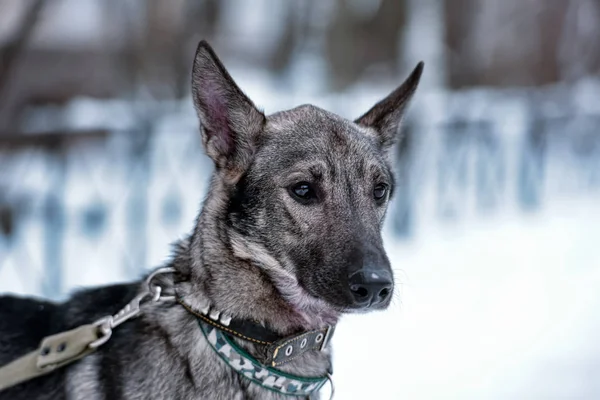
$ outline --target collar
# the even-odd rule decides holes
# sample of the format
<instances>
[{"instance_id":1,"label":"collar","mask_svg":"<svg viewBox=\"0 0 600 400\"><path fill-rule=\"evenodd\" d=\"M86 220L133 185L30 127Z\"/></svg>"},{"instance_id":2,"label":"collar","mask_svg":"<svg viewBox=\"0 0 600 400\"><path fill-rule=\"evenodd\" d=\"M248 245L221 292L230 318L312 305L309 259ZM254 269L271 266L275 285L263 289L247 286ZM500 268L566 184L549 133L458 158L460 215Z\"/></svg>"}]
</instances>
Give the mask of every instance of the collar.
<instances>
[{"instance_id":1,"label":"collar","mask_svg":"<svg viewBox=\"0 0 600 400\"><path fill-rule=\"evenodd\" d=\"M220 329L200 318L199 317L198 322L202 332L210 345L222 360L239 374L266 389L290 396L310 396L320 390L326 382L330 379L329 376L319 377L309 377L309 378L288 374L278 370L264 365L258 361L234 343L232 339Z\"/></svg>"},{"instance_id":2,"label":"collar","mask_svg":"<svg viewBox=\"0 0 600 400\"><path fill-rule=\"evenodd\" d=\"M183 297L178 296L177 301L189 312L196 316L199 321L216 329L226 336L234 336L264 346L263 353L261 359L262 363L271 367L275 367L293 360L308 351L313 350L321 351L325 349L335 331L335 326L328 326L321 329L306 331L283 337L277 333L251 320L234 319L218 311L211 311L208 304L202 305L197 309L189 304Z\"/></svg>"}]
</instances>

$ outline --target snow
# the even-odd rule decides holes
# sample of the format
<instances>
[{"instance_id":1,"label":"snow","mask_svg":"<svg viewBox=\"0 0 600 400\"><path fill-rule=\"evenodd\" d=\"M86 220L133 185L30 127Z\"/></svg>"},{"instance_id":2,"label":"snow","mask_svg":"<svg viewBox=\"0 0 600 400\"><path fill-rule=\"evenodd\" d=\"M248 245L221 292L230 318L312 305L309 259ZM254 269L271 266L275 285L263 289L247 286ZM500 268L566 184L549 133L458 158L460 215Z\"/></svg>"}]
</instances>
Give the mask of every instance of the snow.
<instances>
[{"instance_id":1,"label":"snow","mask_svg":"<svg viewBox=\"0 0 600 400\"><path fill-rule=\"evenodd\" d=\"M561 200L534 215L513 214L450 228L428 223L417 238L407 243L388 238L387 245L395 270L399 291L391 310L370 315L347 316L339 326L335 338L335 373L338 398L347 399L379 398L394 399L536 399L560 398L579 399L598 398L600 391L597 338L600 334L600 254L597 250L600 233L600 198L582 200Z\"/></svg>"}]
</instances>

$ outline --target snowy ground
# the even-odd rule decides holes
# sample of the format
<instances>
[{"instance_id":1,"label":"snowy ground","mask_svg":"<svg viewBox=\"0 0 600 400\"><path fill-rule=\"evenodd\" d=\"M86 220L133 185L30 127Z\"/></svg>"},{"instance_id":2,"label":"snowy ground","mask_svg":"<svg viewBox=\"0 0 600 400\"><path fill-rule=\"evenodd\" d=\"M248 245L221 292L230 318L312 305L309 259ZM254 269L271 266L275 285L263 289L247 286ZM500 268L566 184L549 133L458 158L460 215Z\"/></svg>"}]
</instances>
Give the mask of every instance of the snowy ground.
<instances>
[{"instance_id":1,"label":"snowy ground","mask_svg":"<svg viewBox=\"0 0 600 400\"><path fill-rule=\"evenodd\" d=\"M392 310L373 315L347 317L338 328L335 340L335 374L339 399L383 398L388 399L595 399L600 397L600 350L597 339L600 335L600 250L600 198L583 201L563 201L533 215L514 215L447 229L428 223L414 242L388 242L401 292Z\"/></svg>"}]
</instances>

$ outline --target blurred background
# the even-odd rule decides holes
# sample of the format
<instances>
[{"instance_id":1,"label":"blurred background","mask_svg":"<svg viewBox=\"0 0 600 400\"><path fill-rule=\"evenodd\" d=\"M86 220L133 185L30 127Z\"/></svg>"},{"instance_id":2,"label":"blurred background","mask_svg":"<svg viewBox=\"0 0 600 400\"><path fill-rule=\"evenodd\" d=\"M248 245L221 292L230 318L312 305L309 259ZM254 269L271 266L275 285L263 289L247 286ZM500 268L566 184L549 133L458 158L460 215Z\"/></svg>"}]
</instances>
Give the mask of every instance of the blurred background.
<instances>
[{"instance_id":1,"label":"blurred background","mask_svg":"<svg viewBox=\"0 0 600 400\"><path fill-rule=\"evenodd\" d=\"M0 0L0 291L64 300L75 288L134 279L169 258L170 244L191 230L213 166L202 152L189 86L191 65L198 40L208 39L242 89L268 113L310 102L349 118L355 118L401 83L420 59L427 63L423 80L404 126L405 140L398 146L396 167L401 186L388 215L385 238L401 290L395 305L386 313L346 317L337 331L335 355L337 398L426 399L593 399L600 398L600 250L600 3L595 0L309 0L298 2L271 0Z\"/></svg>"}]
</instances>

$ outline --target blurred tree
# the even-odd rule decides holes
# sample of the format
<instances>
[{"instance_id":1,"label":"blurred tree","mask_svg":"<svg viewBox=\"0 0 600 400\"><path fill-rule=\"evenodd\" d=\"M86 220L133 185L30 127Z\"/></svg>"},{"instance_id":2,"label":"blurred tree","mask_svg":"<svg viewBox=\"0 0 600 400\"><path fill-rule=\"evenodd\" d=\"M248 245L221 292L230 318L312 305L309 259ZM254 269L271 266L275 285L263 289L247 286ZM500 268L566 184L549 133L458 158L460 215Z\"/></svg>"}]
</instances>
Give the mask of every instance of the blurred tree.
<instances>
[{"instance_id":1,"label":"blurred tree","mask_svg":"<svg viewBox=\"0 0 600 400\"><path fill-rule=\"evenodd\" d=\"M8 87L13 70L18 63L20 58L34 31L45 4L44 0L36 0L28 3L23 16L12 38L4 47L0 48L0 105L6 102ZM3 109L0 109L0 128L11 125L10 115L2 113ZM5 4L4 7L14 6L14 4Z\"/></svg>"},{"instance_id":2,"label":"blurred tree","mask_svg":"<svg viewBox=\"0 0 600 400\"><path fill-rule=\"evenodd\" d=\"M535 86L557 82L567 78L575 78L600 72L600 57L596 49L600 39L600 2L593 0L532 0L525 2L521 0L445 0L447 65L448 83L451 88L474 86Z\"/></svg>"},{"instance_id":3,"label":"blurred tree","mask_svg":"<svg viewBox=\"0 0 600 400\"><path fill-rule=\"evenodd\" d=\"M286 21L283 31L277 42L268 62L270 69L277 73L283 72L290 67L294 53L297 51L298 44L304 40L308 34L307 13L308 7L298 7L298 3L289 3L286 9L283 17Z\"/></svg>"},{"instance_id":4,"label":"blurred tree","mask_svg":"<svg viewBox=\"0 0 600 400\"><path fill-rule=\"evenodd\" d=\"M214 0L191 1L183 0L171 0L167 2L160 0L147 0L145 6L146 17L141 36L142 40L138 50L141 63L140 68L144 85L148 86L152 93L159 98L180 98L186 94L189 88L189 75L196 45L201 38L214 37L217 29L220 13L220 7L218 1Z\"/></svg>"},{"instance_id":5,"label":"blurred tree","mask_svg":"<svg viewBox=\"0 0 600 400\"><path fill-rule=\"evenodd\" d=\"M375 64L380 64L391 68L390 73L395 72L402 49L399 45L403 27L405 22L406 6L406 0L381 0L377 2L361 2L350 0L338 0L333 19L327 30L326 57L330 71L331 84L334 90L341 90L353 83L371 66ZM379 3L374 12L368 13L361 7L357 7L358 3L364 5Z\"/></svg>"},{"instance_id":6,"label":"blurred tree","mask_svg":"<svg viewBox=\"0 0 600 400\"><path fill-rule=\"evenodd\" d=\"M0 101L1 101L4 88L7 82L12 69L18 60L20 55L33 33L38 20L44 6L44 0L38 0L29 3L21 22L11 41L1 49L0 54Z\"/></svg>"}]
</instances>

